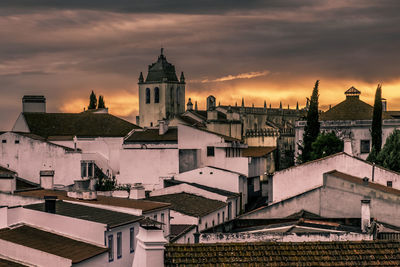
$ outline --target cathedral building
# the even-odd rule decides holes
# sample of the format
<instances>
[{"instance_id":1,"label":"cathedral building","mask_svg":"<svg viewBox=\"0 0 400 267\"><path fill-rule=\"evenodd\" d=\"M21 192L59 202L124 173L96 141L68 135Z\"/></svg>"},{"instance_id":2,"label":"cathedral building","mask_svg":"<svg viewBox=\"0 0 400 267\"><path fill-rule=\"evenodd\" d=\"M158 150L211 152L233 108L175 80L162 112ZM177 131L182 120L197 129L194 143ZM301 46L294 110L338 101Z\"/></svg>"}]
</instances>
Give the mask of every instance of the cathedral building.
<instances>
[{"instance_id":1,"label":"cathedral building","mask_svg":"<svg viewBox=\"0 0 400 267\"><path fill-rule=\"evenodd\" d=\"M136 122L142 127L147 127L156 126L159 120L163 120L170 119L179 114L185 112L185 79L182 71L180 79L177 78L175 66L169 63L163 53L163 49L161 49L161 53L155 63L149 65L146 80L141 72L140 74L138 83L139 87L139 117Z\"/></svg>"}]
</instances>

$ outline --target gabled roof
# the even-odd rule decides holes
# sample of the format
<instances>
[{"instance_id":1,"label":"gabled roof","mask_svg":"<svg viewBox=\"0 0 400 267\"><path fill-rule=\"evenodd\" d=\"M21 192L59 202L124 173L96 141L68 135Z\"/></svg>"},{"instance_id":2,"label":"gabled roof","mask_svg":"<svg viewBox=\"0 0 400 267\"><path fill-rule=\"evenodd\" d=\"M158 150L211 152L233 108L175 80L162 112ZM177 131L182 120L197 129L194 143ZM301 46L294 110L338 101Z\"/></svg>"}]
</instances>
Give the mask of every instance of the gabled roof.
<instances>
[{"instance_id":1,"label":"gabled roof","mask_svg":"<svg viewBox=\"0 0 400 267\"><path fill-rule=\"evenodd\" d=\"M110 228L113 228L124 225L140 221L144 216L137 216L129 214L107 210L107 209L96 208L62 201L56 201L56 214L69 217L90 221L105 224ZM45 203L39 203L25 206L23 208L39 211L45 212Z\"/></svg>"},{"instance_id":2,"label":"gabled roof","mask_svg":"<svg viewBox=\"0 0 400 267\"><path fill-rule=\"evenodd\" d=\"M327 121L348 120L372 120L373 108L372 106L360 100L358 97L351 96L346 98L346 100L338 104L320 115L319 119L322 121ZM387 113L383 111L382 118L385 119L391 119L392 117Z\"/></svg>"},{"instance_id":3,"label":"gabled roof","mask_svg":"<svg viewBox=\"0 0 400 267\"><path fill-rule=\"evenodd\" d=\"M108 248L101 247L84 242L75 240L64 236L49 232L25 225L14 228L6 228L0 229L0 239L5 240L20 245L69 259L75 264L101 254L107 252Z\"/></svg>"},{"instance_id":4,"label":"gabled roof","mask_svg":"<svg viewBox=\"0 0 400 267\"><path fill-rule=\"evenodd\" d=\"M11 261L11 259L7 259L9 260L2 258L0 258L0 267L26 267L29 265L25 265L14 261Z\"/></svg>"},{"instance_id":5,"label":"gabled roof","mask_svg":"<svg viewBox=\"0 0 400 267\"><path fill-rule=\"evenodd\" d=\"M277 147L249 147L244 149L243 148L242 155L244 157L262 157L267 155L277 149L275 148Z\"/></svg>"},{"instance_id":6,"label":"gabled roof","mask_svg":"<svg viewBox=\"0 0 400 267\"><path fill-rule=\"evenodd\" d=\"M71 140L74 136L81 137L124 137L133 129L139 129L140 127L110 114L85 112L83 113L23 113L24 118L31 133L45 138L66 137Z\"/></svg>"},{"instance_id":7,"label":"gabled roof","mask_svg":"<svg viewBox=\"0 0 400 267\"><path fill-rule=\"evenodd\" d=\"M180 224L171 224L170 227L170 242L172 243L196 227L196 225Z\"/></svg>"},{"instance_id":8,"label":"gabled roof","mask_svg":"<svg viewBox=\"0 0 400 267\"><path fill-rule=\"evenodd\" d=\"M204 128L188 125L185 126L189 127L205 132L216 135L222 138L227 142L241 142L241 140L233 137L228 136L215 132L208 130Z\"/></svg>"},{"instance_id":9,"label":"gabled roof","mask_svg":"<svg viewBox=\"0 0 400 267\"><path fill-rule=\"evenodd\" d=\"M392 194L399 195L400 195L400 190L369 181L366 184L363 180L363 178L357 177L341 172L335 170L325 173L347 181L361 185L369 187L369 188L381 191Z\"/></svg>"},{"instance_id":10,"label":"gabled roof","mask_svg":"<svg viewBox=\"0 0 400 267\"><path fill-rule=\"evenodd\" d=\"M173 179L166 179L168 180L164 180L164 187L174 186L176 185L183 184L187 184L198 188L201 189L214 193L224 196L229 197L227 198L239 197L240 195L239 193L231 192L229 191L203 185L197 183L193 183L182 181L177 180Z\"/></svg>"},{"instance_id":11,"label":"gabled roof","mask_svg":"<svg viewBox=\"0 0 400 267\"><path fill-rule=\"evenodd\" d=\"M67 192L58 190L48 190L42 189L38 190L32 190L20 192L16 192L16 194L23 196L35 197L40 198L44 198L44 196L56 196L58 199L86 203L103 205L128 208L141 210L144 212L142 213L154 211L160 209L164 209L169 208L170 204L152 201L147 201L142 199L138 200L114 197L98 196L96 200L83 200L72 198L67 196Z\"/></svg>"},{"instance_id":12,"label":"gabled roof","mask_svg":"<svg viewBox=\"0 0 400 267\"><path fill-rule=\"evenodd\" d=\"M167 131L167 132L162 135L159 134L159 129L157 128L149 128L141 130L133 131L124 141L124 143L128 143L159 142L172 142L176 143L178 140L178 131L177 127L169 127Z\"/></svg>"},{"instance_id":13,"label":"gabled roof","mask_svg":"<svg viewBox=\"0 0 400 267\"><path fill-rule=\"evenodd\" d=\"M164 261L166 266L175 266L179 265L192 266L272 266L276 267L282 266L400 266L400 260L399 254L400 246L400 241L384 241L358 241L336 242L300 242L296 243L286 242L231 243L195 244L168 244L166 248Z\"/></svg>"},{"instance_id":14,"label":"gabled roof","mask_svg":"<svg viewBox=\"0 0 400 267\"><path fill-rule=\"evenodd\" d=\"M175 194L170 194L150 197L146 200L165 202L171 204L171 209L176 211L190 216L199 217L204 216L220 209L226 206L227 204L221 201L214 200L210 199L187 193L179 193Z\"/></svg>"},{"instance_id":15,"label":"gabled roof","mask_svg":"<svg viewBox=\"0 0 400 267\"><path fill-rule=\"evenodd\" d=\"M7 168L0 165L0 179L3 178L11 178L15 176L16 174L17 173Z\"/></svg>"},{"instance_id":16,"label":"gabled roof","mask_svg":"<svg viewBox=\"0 0 400 267\"><path fill-rule=\"evenodd\" d=\"M174 65L170 64L166 59L166 58L161 51L160 57L159 55L157 62L154 63L148 66L148 73L146 79L146 83L149 82L160 82L164 81L169 82L178 82Z\"/></svg>"}]
</instances>

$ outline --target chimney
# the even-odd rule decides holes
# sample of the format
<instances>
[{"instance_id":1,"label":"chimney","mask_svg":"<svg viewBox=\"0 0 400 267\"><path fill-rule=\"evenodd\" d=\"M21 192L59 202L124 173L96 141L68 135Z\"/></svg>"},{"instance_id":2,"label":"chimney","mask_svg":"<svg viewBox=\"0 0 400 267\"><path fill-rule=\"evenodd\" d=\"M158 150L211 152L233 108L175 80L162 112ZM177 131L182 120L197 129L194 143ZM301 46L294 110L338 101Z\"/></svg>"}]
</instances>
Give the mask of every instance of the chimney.
<instances>
[{"instance_id":1,"label":"chimney","mask_svg":"<svg viewBox=\"0 0 400 267\"><path fill-rule=\"evenodd\" d=\"M348 154L351 155L353 155L352 151L352 147L351 138L347 137L345 137L343 141L344 141L344 149L343 151Z\"/></svg>"},{"instance_id":2,"label":"chimney","mask_svg":"<svg viewBox=\"0 0 400 267\"><path fill-rule=\"evenodd\" d=\"M129 197L131 199L144 199L145 197L145 189L141 183L135 183L133 187L131 187Z\"/></svg>"},{"instance_id":3,"label":"chimney","mask_svg":"<svg viewBox=\"0 0 400 267\"><path fill-rule=\"evenodd\" d=\"M187 110L192 111L193 109L193 104L191 100L191 98L189 98L187 105Z\"/></svg>"},{"instance_id":4,"label":"chimney","mask_svg":"<svg viewBox=\"0 0 400 267\"><path fill-rule=\"evenodd\" d=\"M22 99L22 112L36 112L45 113L46 111L46 99L44 96L38 95L24 95Z\"/></svg>"},{"instance_id":5,"label":"chimney","mask_svg":"<svg viewBox=\"0 0 400 267\"><path fill-rule=\"evenodd\" d=\"M387 100L384 98L381 99L382 103L382 111L385 111L386 113L387 109Z\"/></svg>"},{"instance_id":6,"label":"chimney","mask_svg":"<svg viewBox=\"0 0 400 267\"><path fill-rule=\"evenodd\" d=\"M168 124L165 122L167 121L161 120L158 121L159 125L159 135L164 135L168 130Z\"/></svg>"},{"instance_id":7,"label":"chimney","mask_svg":"<svg viewBox=\"0 0 400 267\"><path fill-rule=\"evenodd\" d=\"M164 267L164 252L165 248L164 246L167 242L163 234L163 230L153 226L140 226L138 235L136 236L137 242L136 249L133 261L132 267Z\"/></svg>"},{"instance_id":8,"label":"chimney","mask_svg":"<svg viewBox=\"0 0 400 267\"><path fill-rule=\"evenodd\" d=\"M53 189L54 187L54 177L55 171L53 170L43 170L41 171L40 172L40 186L44 189Z\"/></svg>"},{"instance_id":9,"label":"chimney","mask_svg":"<svg viewBox=\"0 0 400 267\"><path fill-rule=\"evenodd\" d=\"M56 214L56 203L57 197L55 196L44 196L45 202L45 212L50 213Z\"/></svg>"},{"instance_id":10,"label":"chimney","mask_svg":"<svg viewBox=\"0 0 400 267\"><path fill-rule=\"evenodd\" d=\"M368 199L364 199L362 200L361 201L361 229L363 233L367 232L369 227L370 227L370 200Z\"/></svg>"}]
</instances>

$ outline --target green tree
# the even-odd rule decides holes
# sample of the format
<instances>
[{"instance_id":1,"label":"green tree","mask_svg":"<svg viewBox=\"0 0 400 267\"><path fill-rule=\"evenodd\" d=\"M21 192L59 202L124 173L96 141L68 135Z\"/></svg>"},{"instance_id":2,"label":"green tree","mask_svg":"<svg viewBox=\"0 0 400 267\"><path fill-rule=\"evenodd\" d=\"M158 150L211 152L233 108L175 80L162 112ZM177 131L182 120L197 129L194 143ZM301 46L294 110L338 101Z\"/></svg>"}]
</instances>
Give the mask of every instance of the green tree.
<instances>
[{"instance_id":1,"label":"green tree","mask_svg":"<svg viewBox=\"0 0 400 267\"><path fill-rule=\"evenodd\" d=\"M96 109L97 105L97 99L95 93L92 91L90 95L90 102L88 108L89 109Z\"/></svg>"},{"instance_id":2,"label":"green tree","mask_svg":"<svg viewBox=\"0 0 400 267\"><path fill-rule=\"evenodd\" d=\"M372 148L371 152L368 156L367 160L371 162L376 162L376 160L377 156L381 149L382 143L382 100L381 96L382 92L381 86L379 83L376 90L373 112L372 124L371 128Z\"/></svg>"},{"instance_id":3,"label":"green tree","mask_svg":"<svg viewBox=\"0 0 400 267\"><path fill-rule=\"evenodd\" d=\"M98 102L98 106L99 110L101 108L106 108L105 105L105 103L102 95L100 95L99 98Z\"/></svg>"},{"instance_id":4,"label":"green tree","mask_svg":"<svg viewBox=\"0 0 400 267\"><path fill-rule=\"evenodd\" d=\"M378 154L376 159L376 163L384 167L397 172L400 172L400 130L395 129L392 133L391 133L387 139L385 144L382 149Z\"/></svg>"},{"instance_id":5,"label":"green tree","mask_svg":"<svg viewBox=\"0 0 400 267\"><path fill-rule=\"evenodd\" d=\"M343 140L339 139L333 131L329 133L321 133L317 138L312 144L311 160L322 158L339 152L343 152L344 144Z\"/></svg>"},{"instance_id":6,"label":"green tree","mask_svg":"<svg viewBox=\"0 0 400 267\"><path fill-rule=\"evenodd\" d=\"M319 134L320 128L319 118L318 103L318 99L319 95L318 92L319 80L317 80L314 87L310 101L310 103L306 118L306 124L303 137L303 142L301 146L299 146L300 151L302 152L299 158L300 162L303 163L312 160L311 156L312 148L312 144L317 138Z\"/></svg>"}]
</instances>

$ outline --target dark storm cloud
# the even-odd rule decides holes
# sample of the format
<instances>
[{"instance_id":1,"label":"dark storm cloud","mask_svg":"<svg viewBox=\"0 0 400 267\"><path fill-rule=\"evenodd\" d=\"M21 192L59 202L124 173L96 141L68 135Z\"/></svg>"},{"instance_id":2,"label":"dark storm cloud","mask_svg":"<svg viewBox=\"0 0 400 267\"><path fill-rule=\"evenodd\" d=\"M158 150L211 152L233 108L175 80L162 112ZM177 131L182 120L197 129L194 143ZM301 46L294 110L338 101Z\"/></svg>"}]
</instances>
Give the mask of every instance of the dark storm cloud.
<instances>
[{"instance_id":1,"label":"dark storm cloud","mask_svg":"<svg viewBox=\"0 0 400 267\"><path fill-rule=\"evenodd\" d=\"M0 92L8 97L2 102L15 103L15 111L20 110L20 98L27 93L47 94L49 111L61 111L62 102L85 98L90 90L94 89L108 96L109 102L120 100L127 92L133 96L137 94L137 78L141 70L146 74L148 64L156 60L161 46L165 47L166 58L176 66L177 72L184 71L187 78L187 95L223 94L229 91L233 99L240 98L240 94L254 92L254 98L260 97L260 88L267 88L271 94L286 94L281 97L293 102L298 95L303 99L312 88L314 79L322 79L321 85L331 89L335 85L324 81L337 81L342 85L347 86L346 80L373 84L379 82L389 83L399 79L400 17L397 13L400 7L399 1L209 1L131 1L75 1L1 0L0 8ZM242 79L221 79L225 77L236 77L250 73L269 73L265 75ZM5 114L9 107L0 106L0 114ZM2 116L0 121L11 120Z\"/></svg>"}]
</instances>

